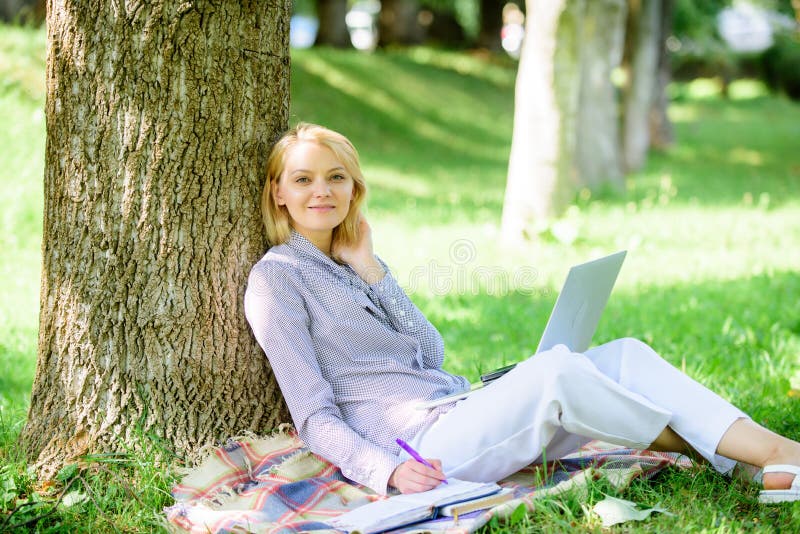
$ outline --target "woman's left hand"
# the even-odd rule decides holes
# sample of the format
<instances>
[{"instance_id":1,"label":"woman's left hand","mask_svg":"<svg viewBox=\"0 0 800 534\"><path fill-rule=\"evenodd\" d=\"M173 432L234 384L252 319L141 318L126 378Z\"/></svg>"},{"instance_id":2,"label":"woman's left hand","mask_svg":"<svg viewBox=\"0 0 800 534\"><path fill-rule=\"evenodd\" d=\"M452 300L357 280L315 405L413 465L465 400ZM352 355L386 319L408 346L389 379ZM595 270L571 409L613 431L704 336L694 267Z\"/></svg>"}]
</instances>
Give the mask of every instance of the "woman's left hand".
<instances>
[{"instance_id":1,"label":"woman's left hand","mask_svg":"<svg viewBox=\"0 0 800 534\"><path fill-rule=\"evenodd\" d=\"M335 246L332 251L332 256L342 262L346 263L368 284L373 284L379 282L385 275L385 271L375 257L373 250L373 246L371 228L363 215L359 218L358 229L358 241L348 246Z\"/></svg>"}]
</instances>

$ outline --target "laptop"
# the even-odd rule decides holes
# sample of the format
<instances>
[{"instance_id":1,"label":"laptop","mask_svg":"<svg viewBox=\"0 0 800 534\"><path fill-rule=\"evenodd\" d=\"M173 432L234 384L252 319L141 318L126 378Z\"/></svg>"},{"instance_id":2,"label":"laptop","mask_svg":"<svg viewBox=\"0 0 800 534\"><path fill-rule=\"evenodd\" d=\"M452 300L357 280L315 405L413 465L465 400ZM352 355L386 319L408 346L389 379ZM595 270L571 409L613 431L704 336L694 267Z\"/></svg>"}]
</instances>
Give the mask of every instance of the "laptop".
<instances>
[{"instance_id":1,"label":"laptop","mask_svg":"<svg viewBox=\"0 0 800 534\"><path fill-rule=\"evenodd\" d=\"M591 341L616 280L626 254L624 250L601 258L573 266L569 271L566 279L552 311L535 353L548 350L559 344L565 345L573 352L584 352L589 348ZM483 375L480 383L473 384L470 390L453 394L430 401L421 402L416 405L416 409L426 409L465 398L514 368L516 364L512 364Z\"/></svg>"}]
</instances>

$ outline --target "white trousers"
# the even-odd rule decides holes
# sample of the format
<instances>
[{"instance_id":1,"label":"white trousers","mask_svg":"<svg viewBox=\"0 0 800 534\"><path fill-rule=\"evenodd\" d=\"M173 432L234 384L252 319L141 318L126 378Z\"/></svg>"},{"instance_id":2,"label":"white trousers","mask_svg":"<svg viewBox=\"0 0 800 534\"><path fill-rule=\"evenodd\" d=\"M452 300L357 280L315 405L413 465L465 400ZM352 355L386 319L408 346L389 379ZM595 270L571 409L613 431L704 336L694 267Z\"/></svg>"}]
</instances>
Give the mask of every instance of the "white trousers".
<instances>
[{"instance_id":1,"label":"white trousers","mask_svg":"<svg viewBox=\"0 0 800 534\"><path fill-rule=\"evenodd\" d=\"M446 476L475 481L497 481L538 459L554 460L572 452L594 438L631 448L646 449L668 425L720 472L728 472L735 466L735 461L715 454L720 439L733 422L746 416L743 412L666 362L647 345L636 339L624 338L593 348L583 354L571 353L563 344L531 357L488 386L465 399L412 439L411 443L424 457L441 459Z\"/></svg>"}]
</instances>

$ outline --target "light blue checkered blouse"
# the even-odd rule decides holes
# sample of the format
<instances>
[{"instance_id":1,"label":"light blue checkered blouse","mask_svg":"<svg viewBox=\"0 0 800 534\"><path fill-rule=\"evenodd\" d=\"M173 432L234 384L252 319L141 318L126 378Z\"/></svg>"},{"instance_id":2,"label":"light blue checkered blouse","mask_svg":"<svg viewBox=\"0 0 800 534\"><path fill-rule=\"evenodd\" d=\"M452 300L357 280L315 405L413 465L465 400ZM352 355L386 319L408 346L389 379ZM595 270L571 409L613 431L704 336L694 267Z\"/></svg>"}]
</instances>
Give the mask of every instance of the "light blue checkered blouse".
<instances>
[{"instance_id":1,"label":"light blue checkered blouse","mask_svg":"<svg viewBox=\"0 0 800 534\"><path fill-rule=\"evenodd\" d=\"M380 282L368 286L350 267L337 264L297 232L293 232L288 242L270 249L251 271L245 296L245 312L256 338L269 360L300 436L311 450L340 467L345 476L380 493L386 493L389 476L401 461L395 438L409 439L452 407L452 403L429 410L415 410L414 404L466 389L469 385L467 379L443 372L444 346L439 333L409 299L389 271Z\"/></svg>"}]
</instances>

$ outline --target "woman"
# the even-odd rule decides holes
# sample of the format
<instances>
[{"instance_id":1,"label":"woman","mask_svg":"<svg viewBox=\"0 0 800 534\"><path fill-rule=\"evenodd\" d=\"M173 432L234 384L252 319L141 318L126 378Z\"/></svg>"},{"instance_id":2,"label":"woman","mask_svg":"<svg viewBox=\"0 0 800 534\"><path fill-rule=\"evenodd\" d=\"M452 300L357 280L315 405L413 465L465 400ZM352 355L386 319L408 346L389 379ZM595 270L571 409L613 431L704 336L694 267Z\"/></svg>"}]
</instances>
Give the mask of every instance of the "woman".
<instances>
[{"instance_id":1,"label":"woman","mask_svg":"<svg viewBox=\"0 0 800 534\"><path fill-rule=\"evenodd\" d=\"M413 405L467 389L468 380L442 371L444 355L442 337L400 288L384 263L374 255L370 228L360 211L366 191L355 148L344 136L320 126L302 123L278 140L269 157L262 209L270 250L252 269L245 297L246 316L275 373L300 436L311 450L339 466L345 476L384 495L391 487L405 493L431 490L448 476L475 481L499 480L539 458L557 459L594 438L632 447L699 454L721 472L731 471L737 461L764 468L762 502L800 500L800 444L758 426L742 412L671 366L641 341L623 338L575 355L562 345L527 359L494 383L464 400L420 411ZM430 467L414 460L397 446L395 439L404 439L429 459Z\"/></svg>"}]
</instances>

